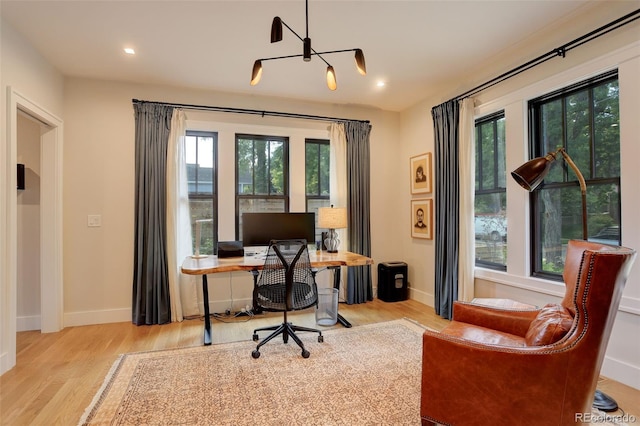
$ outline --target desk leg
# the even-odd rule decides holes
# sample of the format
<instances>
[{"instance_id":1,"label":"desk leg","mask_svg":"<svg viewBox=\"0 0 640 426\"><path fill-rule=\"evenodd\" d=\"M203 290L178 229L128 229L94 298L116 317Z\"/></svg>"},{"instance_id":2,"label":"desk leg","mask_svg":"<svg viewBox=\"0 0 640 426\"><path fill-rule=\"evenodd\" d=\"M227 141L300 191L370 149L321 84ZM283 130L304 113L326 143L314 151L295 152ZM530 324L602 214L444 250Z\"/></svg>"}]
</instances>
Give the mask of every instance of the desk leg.
<instances>
[{"instance_id":1,"label":"desk leg","mask_svg":"<svg viewBox=\"0 0 640 426\"><path fill-rule=\"evenodd\" d=\"M340 266L336 266L334 267L328 267L328 269L333 269L334 277L334 288L339 290L340 288L341 274L341 268ZM352 324L339 313L338 312L337 318L338 322L347 328L351 328Z\"/></svg>"},{"instance_id":2,"label":"desk leg","mask_svg":"<svg viewBox=\"0 0 640 426\"><path fill-rule=\"evenodd\" d=\"M203 273L202 278L203 295L204 313L204 345L212 345L211 327L210 310L209 304L208 287L207 275Z\"/></svg>"}]
</instances>

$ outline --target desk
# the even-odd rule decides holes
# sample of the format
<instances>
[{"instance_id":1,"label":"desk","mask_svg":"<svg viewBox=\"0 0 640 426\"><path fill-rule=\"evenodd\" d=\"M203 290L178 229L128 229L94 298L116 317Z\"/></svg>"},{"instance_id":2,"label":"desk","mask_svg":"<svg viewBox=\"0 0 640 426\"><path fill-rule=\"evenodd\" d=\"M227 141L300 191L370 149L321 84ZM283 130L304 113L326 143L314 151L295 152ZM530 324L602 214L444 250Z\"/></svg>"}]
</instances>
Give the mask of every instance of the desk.
<instances>
[{"instance_id":1,"label":"desk","mask_svg":"<svg viewBox=\"0 0 640 426\"><path fill-rule=\"evenodd\" d=\"M254 276L254 282L257 278L258 272L264 265L264 256L249 256L220 259L216 256L209 256L201 258L193 258L189 256L184 261L181 268L182 273L190 275L202 275L205 329L204 334L204 345L210 345L212 341L211 336L211 325L209 303L207 274L214 273L241 271L251 272ZM314 251L309 251L311 266L316 269L325 267L332 269L338 269L342 266L363 266L373 264L373 259L362 255L345 251L340 251L336 253L329 253L325 251ZM340 271L334 271L334 288L340 288ZM338 320L348 328L352 325L338 313Z\"/></svg>"}]
</instances>

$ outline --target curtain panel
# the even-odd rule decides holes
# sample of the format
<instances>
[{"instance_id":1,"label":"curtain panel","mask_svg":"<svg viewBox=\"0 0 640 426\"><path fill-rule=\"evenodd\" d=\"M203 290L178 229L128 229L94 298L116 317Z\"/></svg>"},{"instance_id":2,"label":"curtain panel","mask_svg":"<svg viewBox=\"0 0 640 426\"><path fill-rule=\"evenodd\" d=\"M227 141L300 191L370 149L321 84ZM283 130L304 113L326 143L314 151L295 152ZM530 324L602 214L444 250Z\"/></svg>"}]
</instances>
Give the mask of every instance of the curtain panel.
<instances>
[{"instance_id":1,"label":"curtain panel","mask_svg":"<svg viewBox=\"0 0 640 426\"><path fill-rule=\"evenodd\" d=\"M474 132L475 128L474 117L474 99L466 98L461 101L459 136L460 152L460 198L459 265L459 300L470 301L475 297L474 286L475 246L475 227L474 223L475 213L475 151Z\"/></svg>"},{"instance_id":2,"label":"curtain panel","mask_svg":"<svg viewBox=\"0 0 640 426\"><path fill-rule=\"evenodd\" d=\"M434 308L437 314L451 320L453 301L458 300L459 243L460 185L458 128L459 124L459 106L457 100L452 100L432 108L432 116L434 124L435 188L435 271Z\"/></svg>"},{"instance_id":3,"label":"curtain panel","mask_svg":"<svg viewBox=\"0 0 640 426\"><path fill-rule=\"evenodd\" d=\"M348 222L348 250L357 253L367 256L371 256L370 211L370 135L371 127L369 123L350 121L344 124L347 143L347 154ZM373 300L373 294L371 274L371 266L348 267L347 284L347 304L363 303Z\"/></svg>"},{"instance_id":4,"label":"curtain panel","mask_svg":"<svg viewBox=\"0 0 640 426\"><path fill-rule=\"evenodd\" d=\"M173 107L151 103L134 103L135 119L135 227L134 266L132 308L132 322L138 325L163 324L171 321L170 295L167 256L166 178L167 160L167 151Z\"/></svg>"}]
</instances>

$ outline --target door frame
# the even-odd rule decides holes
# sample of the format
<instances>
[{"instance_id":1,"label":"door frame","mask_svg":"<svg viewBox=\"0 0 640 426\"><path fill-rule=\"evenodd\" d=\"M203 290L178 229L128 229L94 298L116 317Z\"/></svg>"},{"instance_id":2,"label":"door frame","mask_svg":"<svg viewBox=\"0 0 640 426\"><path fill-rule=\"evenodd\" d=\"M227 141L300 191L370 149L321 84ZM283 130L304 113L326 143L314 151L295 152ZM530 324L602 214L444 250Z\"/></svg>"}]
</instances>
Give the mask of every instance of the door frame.
<instances>
[{"instance_id":1,"label":"door frame","mask_svg":"<svg viewBox=\"0 0 640 426\"><path fill-rule=\"evenodd\" d=\"M0 284L0 319L3 324L0 335L0 375L16 365L17 267L17 175L15 171L17 160L17 120L18 110L25 112L48 126L48 130L41 134L40 143L41 158L40 233L40 249L41 333L58 332L64 327L63 302L63 199L62 194L63 182L62 178L63 162L63 121L59 118L12 88L7 87L6 147L0 147L0 164L4 153L4 167L7 172L0 193L6 205L6 216L0 220L0 257L4 271Z\"/></svg>"}]
</instances>

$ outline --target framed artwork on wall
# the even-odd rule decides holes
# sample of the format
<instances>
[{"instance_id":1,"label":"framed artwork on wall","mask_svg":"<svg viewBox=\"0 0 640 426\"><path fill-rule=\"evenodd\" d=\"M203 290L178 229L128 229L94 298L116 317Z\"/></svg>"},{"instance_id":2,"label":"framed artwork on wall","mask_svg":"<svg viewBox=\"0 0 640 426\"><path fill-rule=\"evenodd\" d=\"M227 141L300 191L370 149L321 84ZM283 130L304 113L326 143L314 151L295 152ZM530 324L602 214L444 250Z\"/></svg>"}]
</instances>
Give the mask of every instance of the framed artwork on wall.
<instances>
[{"instance_id":1,"label":"framed artwork on wall","mask_svg":"<svg viewBox=\"0 0 640 426\"><path fill-rule=\"evenodd\" d=\"M433 199L417 199L411 201L411 234L413 238L429 239L433 239Z\"/></svg>"},{"instance_id":2,"label":"framed artwork on wall","mask_svg":"<svg viewBox=\"0 0 640 426\"><path fill-rule=\"evenodd\" d=\"M410 158L411 188L411 194L424 194L431 193L432 189L431 157L431 153L424 153Z\"/></svg>"}]
</instances>

